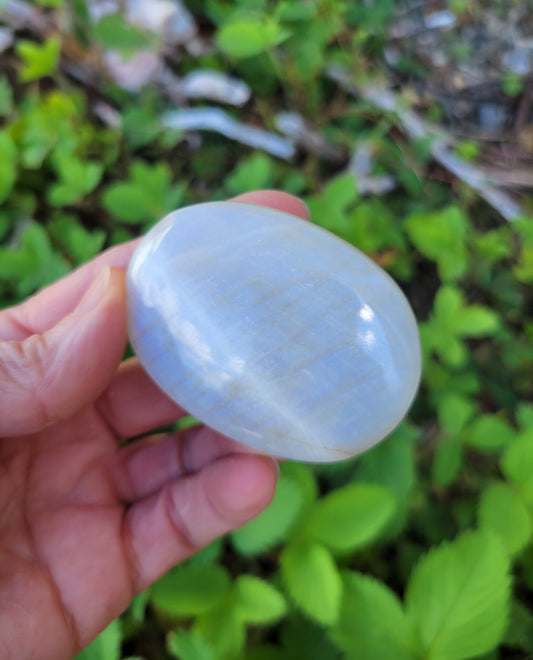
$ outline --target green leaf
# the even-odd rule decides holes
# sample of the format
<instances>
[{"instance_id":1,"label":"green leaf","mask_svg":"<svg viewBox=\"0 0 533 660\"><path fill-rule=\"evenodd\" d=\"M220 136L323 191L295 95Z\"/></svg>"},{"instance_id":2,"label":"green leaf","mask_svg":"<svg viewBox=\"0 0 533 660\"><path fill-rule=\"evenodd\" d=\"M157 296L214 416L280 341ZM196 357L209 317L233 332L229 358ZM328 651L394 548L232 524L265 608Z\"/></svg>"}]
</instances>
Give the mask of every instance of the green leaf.
<instances>
[{"instance_id":1,"label":"green leaf","mask_svg":"<svg viewBox=\"0 0 533 660\"><path fill-rule=\"evenodd\" d=\"M129 182L111 184L105 191L103 195L103 202L106 209L120 221L129 224L135 224L158 220L171 211L177 208L182 199L185 185L171 186L171 173L166 163L159 163L152 166L137 160L130 169L130 178Z\"/></svg>"},{"instance_id":2,"label":"green leaf","mask_svg":"<svg viewBox=\"0 0 533 660\"><path fill-rule=\"evenodd\" d=\"M350 242L366 253L376 252L382 250L399 248L403 250L407 243L398 224L397 219L392 211L384 201L376 197L373 197L364 201L360 201L350 213L349 220L351 226L349 238Z\"/></svg>"},{"instance_id":3,"label":"green leaf","mask_svg":"<svg viewBox=\"0 0 533 660\"><path fill-rule=\"evenodd\" d=\"M126 110L123 114L122 121L122 129L125 136L132 148L135 149L152 143L162 131L161 123L155 112L151 111L146 108L133 105Z\"/></svg>"},{"instance_id":4,"label":"green leaf","mask_svg":"<svg viewBox=\"0 0 533 660\"><path fill-rule=\"evenodd\" d=\"M358 460L356 469L357 481L376 484L385 487L391 494L395 501L395 512L380 534L384 539L388 539L397 534L403 529L407 522L409 514L410 496L415 477L415 458L413 445L419 435L419 431L405 421L384 441L378 444L367 452Z\"/></svg>"},{"instance_id":5,"label":"green leaf","mask_svg":"<svg viewBox=\"0 0 533 660\"><path fill-rule=\"evenodd\" d=\"M336 565L329 551L318 543L294 543L285 547L280 557L282 575L289 594L302 611L319 623L327 625L333 624L337 619L340 606L342 587L341 579Z\"/></svg>"},{"instance_id":6,"label":"green leaf","mask_svg":"<svg viewBox=\"0 0 533 660\"><path fill-rule=\"evenodd\" d=\"M11 227L13 222L10 214L4 212L0 212L0 242L4 239Z\"/></svg>"},{"instance_id":7,"label":"green leaf","mask_svg":"<svg viewBox=\"0 0 533 660\"><path fill-rule=\"evenodd\" d=\"M470 424L464 431L463 437L466 444L479 450L491 452L500 450L509 444L515 437L516 433L509 423L497 415L482 415Z\"/></svg>"},{"instance_id":8,"label":"green leaf","mask_svg":"<svg viewBox=\"0 0 533 660\"><path fill-rule=\"evenodd\" d=\"M23 244L20 248L16 249L4 248L0 248L0 280L22 279L32 274L38 275L41 264L39 258L29 249ZM28 230L27 229L22 238L23 242Z\"/></svg>"},{"instance_id":9,"label":"green leaf","mask_svg":"<svg viewBox=\"0 0 533 660\"><path fill-rule=\"evenodd\" d=\"M6 200L10 193L16 180L17 174L17 154L15 146L9 135L5 131L0 131L0 204Z\"/></svg>"},{"instance_id":10,"label":"green leaf","mask_svg":"<svg viewBox=\"0 0 533 660\"><path fill-rule=\"evenodd\" d=\"M489 485L482 493L479 508L479 524L481 528L493 532L499 537L502 544L509 554L515 554L524 548L530 540L532 531L532 521L523 499L509 486L501 482L497 482Z\"/></svg>"},{"instance_id":11,"label":"green leaf","mask_svg":"<svg viewBox=\"0 0 533 660\"><path fill-rule=\"evenodd\" d=\"M246 575L242 575L237 578L235 586L237 595L237 610L241 618L245 623L259 625L269 624L276 621L284 616L287 610L287 606L284 597L273 586L257 577Z\"/></svg>"},{"instance_id":12,"label":"green leaf","mask_svg":"<svg viewBox=\"0 0 533 660\"><path fill-rule=\"evenodd\" d=\"M533 475L530 479L519 484L517 484L517 490L520 494L524 500L530 511L533 510Z\"/></svg>"},{"instance_id":13,"label":"green leaf","mask_svg":"<svg viewBox=\"0 0 533 660\"><path fill-rule=\"evenodd\" d=\"M350 208L357 199L357 191L354 180L351 174L345 174L336 177L330 181L320 195L314 196L307 200L312 221L330 231L349 241L352 235L353 231L348 212Z\"/></svg>"},{"instance_id":14,"label":"green leaf","mask_svg":"<svg viewBox=\"0 0 533 660\"><path fill-rule=\"evenodd\" d=\"M510 620L503 642L506 646L517 647L529 652L529 654L533 653L533 615L529 609L519 601L515 600L512 604Z\"/></svg>"},{"instance_id":15,"label":"green leaf","mask_svg":"<svg viewBox=\"0 0 533 660\"><path fill-rule=\"evenodd\" d=\"M8 79L4 76L0 76L0 117L4 117L10 114L13 108L13 95L11 86Z\"/></svg>"},{"instance_id":16,"label":"green leaf","mask_svg":"<svg viewBox=\"0 0 533 660\"><path fill-rule=\"evenodd\" d=\"M217 660L214 650L210 647L199 633L183 630L179 630L169 634L167 638L167 649L171 655L181 660Z\"/></svg>"},{"instance_id":17,"label":"green leaf","mask_svg":"<svg viewBox=\"0 0 533 660\"><path fill-rule=\"evenodd\" d=\"M407 588L406 601L407 612L415 624L424 650L423 657L429 660L459 660L486 653L498 645L502 637L506 626L509 609L510 583L507 557L498 539L488 532L468 532L451 543L444 543L433 549L419 561L413 572Z\"/></svg>"},{"instance_id":18,"label":"green leaf","mask_svg":"<svg viewBox=\"0 0 533 660\"><path fill-rule=\"evenodd\" d=\"M78 201L93 190L99 183L103 173L103 167L100 163L94 162L83 162L75 156L68 154L56 154L53 159L53 163L59 178L58 183L52 185L47 193L48 200L52 205L59 206L63 206L73 204Z\"/></svg>"},{"instance_id":19,"label":"green leaf","mask_svg":"<svg viewBox=\"0 0 533 660\"><path fill-rule=\"evenodd\" d=\"M479 143L474 140L463 140L457 144L454 150L462 159L473 161L477 159L480 153L480 147Z\"/></svg>"},{"instance_id":20,"label":"green leaf","mask_svg":"<svg viewBox=\"0 0 533 660\"><path fill-rule=\"evenodd\" d=\"M276 14L279 19L283 21L308 21L315 17L318 9L317 5L313 3L295 3L290 0L281 0L276 6Z\"/></svg>"},{"instance_id":21,"label":"green leaf","mask_svg":"<svg viewBox=\"0 0 533 660\"><path fill-rule=\"evenodd\" d=\"M468 337L475 337L486 336L492 334L499 328L500 324L498 315L491 310L480 305L471 305L461 310L461 313L454 319L453 328L457 335Z\"/></svg>"},{"instance_id":22,"label":"green leaf","mask_svg":"<svg viewBox=\"0 0 533 660\"><path fill-rule=\"evenodd\" d=\"M95 40L101 43L104 48L120 52L125 55L130 55L141 49L149 47L152 41L150 38L135 27L127 23L120 13L105 14L94 27L93 32Z\"/></svg>"},{"instance_id":23,"label":"green leaf","mask_svg":"<svg viewBox=\"0 0 533 660\"><path fill-rule=\"evenodd\" d=\"M462 292L454 286L445 285L440 288L435 296L434 309L429 321L420 325L420 331L423 349L427 358L432 351L438 354L442 361L452 367L461 367L466 363L468 355L467 349L460 337L467 336L470 331L473 337L482 334L493 334L499 326L499 321L491 312L479 306L470 306L466 305ZM464 324L461 317L467 317L473 309L472 317L473 323L469 331ZM478 313L481 309L483 320L479 322L480 317Z\"/></svg>"},{"instance_id":24,"label":"green leaf","mask_svg":"<svg viewBox=\"0 0 533 660\"><path fill-rule=\"evenodd\" d=\"M384 487L393 495L396 502L407 499L414 482L414 470L415 472L413 445L419 435L419 431L406 422L402 422L386 440L378 444L362 455L359 460L357 474L358 481L374 483Z\"/></svg>"},{"instance_id":25,"label":"green leaf","mask_svg":"<svg viewBox=\"0 0 533 660\"><path fill-rule=\"evenodd\" d=\"M291 478L286 476L283 465L273 501L261 514L241 528L232 533L232 543L241 554L248 555L258 554L277 544L286 537L302 508L303 498L300 486Z\"/></svg>"},{"instance_id":26,"label":"green leaf","mask_svg":"<svg viewBox=\"0 0 533 660\"><path fill-rule=\"evenodd\" d=\"M405 225L406 230L409 237L419 251L427 257L437 263L440 278L444 281L452 281L457 279L465 273L467 266L467 255L465 243L465 239L468 222L461 209L455 206L450 206L440 212L415 214L408 218Z\"/></svg>"},{"instance_id":27,"label":"green leaf","mask_svg":"<svg viewBox=\"0 0 533 660\"><path fill-rule=\"evenodd\" d=\"M151 599L154 606L169 614L177 616L194 616L208 611L217 607L228 594L231 588L230 579L226 571L222 567L214 565L207 565L203 566L196 566L180 567L167 574L152 586Z\"/></svg>"},{"instance_id":28,"label":"green leaf","mask_svg":"<svg viewBox=\"0 0 533 660\"><path fill-rule=\"evenodd\" d=\"M315 82L318 75L323 71L324 63L328 56L327 50L329 44L333 43L338 35L342 32L345 24L342 16L345 4L336 2L328 4L328 9L324 11L325 7L319 3L314 3L316 8L320 13L317 19L301 23L296 27L293 38L287 42L284 53L291 55L287 60L294 66L293 73L300 84L304 84L308 94L307 102L308 106L319 102L320 92L315 91ZM355 132L354 139L360 136Z\"/></svg>"},{"instance_id":29,"label":"green leaf","mask_svg":"<svg viewBox=\"0 0 533 660\"><path fill-rule=\"evenodd\" d=\"M148 220L154 216L152 209L152 201L143 190L126 183L121 184L115 184L109 187L104 194L103 201L107 210L119 220L128 224L137 224Z\"/></svg>"},{"instance_id":30,"label":"green leaf","mask_svg":"<svg viewBox=\"0 0 533 660\"><path fill-rule=\"evenodd\" d=\"M513 273L519 281L529 284L533 284L533 247L525 245L521 250L517 265L513 269Z\"/></svg>"},{"instance_id":31,"label":"green leaf","mask_svg":"<svg viewBox=\"0 0 533 660\"><path fill-rule=\"evenodd\" d=\"M438 348L438 352L443 362L453 368L461 368L466 364L468 357L468 351L464 343L452 336L442 336L443 341Z\"/></svg>"},{"instance_id":32,"label":"green leaf","mask_svg":"<svg viewBox=\"0 0 533 660\"><path fill-rule=\"evenodd\" d=\"M448 327L452 327L461 310L464 305L464 298L460 290L452 286L442 286L438 291L435 297L434 306L434 314L439 319L440 323Z\"/></svg>"},{"instance_id":33,"label":"green leaf","mask_svg":"<svg viewBox=\"0 0 533 660\"><path fill-rule=\"evenodd\" d=\"M445 392L454 392L470 397L480 391L480 381L479 374L473 370L462 371L462 372L451 371L444 365L429 357L426 357L426 363L424 366L424 378L428 386L435 394L437 399ZM427 331L427 328L420 328L421 333Z\"/></svg>"},{"instance_id":34,"label":"green leaf","mask_svg":"<svg viewBox=\"0 0 533 660\"><path fill-rule=\"evenodd\" d=\"M225 180L225 186L229 194L236 195L251 191L263 189L269 189L273 187L274 183L275 166L273 160L264 154L260 153L256 153L251 156L242 160Z\"/></svg>"},{"instance_id":35,"label":"green leaf","mask_svg":"<svg viewBox=\"0 0 533 660\"><path fill-rule=\"evenodd\" d=\"M437 412L439 423L443 430L450 434L458 434L473 415L475 411L475 407L469 399L455 392L447 392L438 399L437 406Z\"/></svg>"},{"instance_id":36,"label":"green leaf","mask_svg":"<svg viewBox=\"0 0 533 660\"><path fill-rule=\"evenodd\" d=\"M225 601L216 608L198 617L192 631L199 634L214 651L216 660L234 660L241 657L245 642L245 625L233 604L232 596L228 601Z\"/></svg>"},{"instance_id":37,"label":"green leaf","mask_svg":"<svg viewBox=\"0 0 533 660\"><path fill-rule=\"evenodd\" d=\"M384 488L375 484L356 483L337 490L318 501L310 513L305 532L315 540L327 546L334 551L345 551L354 549L368 543L376 537L390 519L395 509L395 502L390 492Z\"/></svg>"},{"instance_id":38,"label":"green leaf","mask_svg":"<svg viewBox=\"0 0 533 660\"><path fill-rule=\"evenodd\" d=\"M254 647L248 650L245 656L246 660L292 660L289 656L282 651L277 645L271 644L262 644L264 645Z\"/></svg>"},{"instance_id":39,"label":"green leaf","mask_svg":"<svg viewBox=\"0 0 533 660\"><path fill-rule=\"evenodd\" d=\"M518 280L527 284L533 284L533 223L531 218L520 218L513 225L513 229L517 232L520 237L520 251L517 263L513 269L513 273Z\"/></svg>"},{"instance_id":40,"label":"green leaf","mask_svg":"<svg viewBox=\"0 0 533 660\"><path fill-rule=\"evenodd\" d=\"M19 72L19 79L23 82L27 82L51 75L56 71L58 65L61 48L61 41L56 37L51 37L41 45L35 43L31 41L19 40L16 45L16 52L23 61L23 65Z\"/></svg>"},{"instance_id":41,"label":"green leaf","mask_svg":"<svg viewBox=\"0 0 533 660\"><path fill-rule=\"evenodd\" d=\"M436 453L432 465L432 477L433 481L437 486L444 487L449 486L457 477L462 465L463 456L462 455L462 448L459 436L454 436L450 437L442 437L438 445Z\"/></svg>"},{"instance_id":42,"label":"green leaf","mask_svg":"<svg viewBox=\"0 0 533 660\"><path fill-rule=\"evenodd\" d=\"M150 598L150 589L146 589L135 596L131 601L127 611L132 620L137 623L142 623L144 620L146 611Z\"/></svg>"},{"instance_id":43,"label":"green leaf","mask_svg":"<svg viewBox=\"0 0 533 660\"><path fill-rule=\"evenodd\" d=\"M331 631L333 639L346 654L348 658L370 660L382 660L387 657L395 660L415 660L420 657L414 627L404 612L400 600L386 585L371 577L354 572L348 572L343 575L344 586L341 609L338 621Z\"/></svg>"},{"instance_id":44,"label":"green leaf","mask_svg":"<svg viewBox=\"0 0 533 660\"><path fill-rule=\"evenodd\" d=\"M290 36L290 32L284 28L274 19L266 17L240 19L226 23L218 30L216 37L217 44L222 51L235 58L246 58L255 56L267 51L279 44Z\"/></svg>"},{"instance_id":45,"label":"green leaf","mask_svg":"<svg viewBox=\"0 0 533 660\"><path fill-rule=\"evenodd\" d=\"M224 537L219 537L206 546L205 546L188 559L188 565L201 566L217 563L221 560L221 556L223 552L224 541ZM182 431L193 426L199 426L200 424L199 420L191 416L180 418L180 419L175 425L175 431Z\"/></svg>"},{"instance_id":46,"label":"green leaf","mask_svg":"<svg viewBox=\"0 0 533 660\"><path fill-rule=\"evenodd\" d=\"M69 94L55 91L39 98L12 126L11 134L19 149L21 161L24 167L32 169L39 169L50 152L66 154L83 153L90 143L93 150L97 143L94 128L81 121L81 116L84 111L81 99L71 91Z\"/></svg>"},{"instance_id":47,"label":"green leaf","mask_svg":"<svg viewBox=\"0 0 533 660\"><path fill-rule=\"evenodd\" d=\"M26 227L20 239L20 243L17 247L9 248L0 248L0 280L16 280L16 291L19 298L24 297L41 287L54 281L68 272L68 266L60 256L53 251L47 232L40 224L32 221Z\"/></svg>"},{"instance_id":48,"label":"green leaf","mask_svg":"<svg viewBox=\"0 0 533 660\"><path fill-rule=\"evenodd\" d=\"M446 285L441 287L435 296L434 309L429 325L435 337L432 342L430 337L430 344L443 350L439 343L448 341L455 337L480 337L494 334L500 326L498 315L491 310L480 305L466 305L461 291L454 287Z\"/></svg>"},{"instance_id":49,"label":"green leaf","mask_svg":"<svg viewBox=\"0 0 533 660\"><path fill-rule=\"evenodd\" d=\"M524 87L524 81L522 77L518 74L512 71L505 71L502 78L502 88L504 92L507 96L514 97L519 95L523 91Z\"/></svg>"},{"instance_id":50,"label":"green leaf","mask_svg":"<svg viewBox=\"0 0 533 660\"><path fill-rule=\"evenodd\" d=\"M511 255L512 251L510 238L509 227L505 226L494 230L488 231L480 235L476 236L475 242L475 246L482 256L489 260L493 264Z\"/></svg>"},{"instance_id":51,"label":"green leaf","mask_svg":"<svg viewBox=\"0 0 533 660\"><path fill-rule=\"evenodd\" d=\"M515 413L518 425L524 430L531 428L533 431L533 404L524 402L521 402L516 408Z\"/></svg>"},{"instance_id":52,"label":"green leaf","mask_svg":"<svg viewBox=\"0 0 533 660\"><path fill-rule=\"evenodd\" d=\"M74 264L78 265L89 260L98 254L101 250L105 242L106 236L105 231L96 229L92 231L87 230L81 223L76 216L70 215L60 215L50 222L47 227L51 236L66 252L72 260Z\"/></svg>"},{"instance_id":53,"label":"green leaf","mask_svg":"<svg viewBox=\"0 0 533 660\"><path fill-rule=\"evenodd\" d=\"M314 470L311 466L296 462L289 461L281 463L281 475L289 478L298 484L302 494L304 503L304 508L310 507L316 500L318 496L318 487Z\"/></svg>"},{"instance_id":54,"label":"green leaf","mask_svg":"<svg viewBox=\"0 0 533 660\"><path fill-rule=\"evenodd\" d=\"M527 483L533 476L533 427L518 434L513 442L511 442L505 450L502 456L500 465L504 475L508 480L520 483Z\"/></svg>"},{"instance_id":55,"label":"green leaf","mask_svg":"<svg viewBox=\"0 0 533 660\"><path fill-rule=\"evenodd\" d=\"M121 632L119 620L115 620L99 635L95 638L91 644L84 649L76 656L75 660L120 660L121 656Z\"/></svg>"},{"instance_id":56,"label":"green leaf","mask_svg":"<svg viewBox=\"0 0 533 660\"><path fill-rule=\"evenodd\" d=\"M329 629L294 611L283 623L280 633L282 649L277 647L278 654L271 660L341 660L341 652L329 635Z\"/></svg>"}]
</instances>

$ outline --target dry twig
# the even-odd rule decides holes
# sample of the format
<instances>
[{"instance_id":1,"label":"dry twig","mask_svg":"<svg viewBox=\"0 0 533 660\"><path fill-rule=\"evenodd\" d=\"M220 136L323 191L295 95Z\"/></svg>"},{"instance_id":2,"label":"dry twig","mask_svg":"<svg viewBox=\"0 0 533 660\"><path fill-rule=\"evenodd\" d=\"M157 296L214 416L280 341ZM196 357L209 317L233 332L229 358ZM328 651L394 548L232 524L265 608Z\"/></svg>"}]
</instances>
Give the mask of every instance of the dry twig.
<instances>
[{"instance_id":1,"label":"dry twig","mask_svg":"<svg viewBox=\"0 0 533 660\"><path fill-rule=\"evenodd\" d=\"M350 93L366 100L382 111L392 113L397 117L397 123L407 136L413 139L431 139L431 153L434 159L473 189L507 220L511 221L525 214L520 205L501 189L503 183L493 178L479 166L472 165L452 152L450 146L454 140L440 129L419 117L413 110L406 108L398 96L384 86L371 85L361 86L356 85L345 70L339 67L329 67L328 72L329 77Z\"/></svg>"}]
</instances>

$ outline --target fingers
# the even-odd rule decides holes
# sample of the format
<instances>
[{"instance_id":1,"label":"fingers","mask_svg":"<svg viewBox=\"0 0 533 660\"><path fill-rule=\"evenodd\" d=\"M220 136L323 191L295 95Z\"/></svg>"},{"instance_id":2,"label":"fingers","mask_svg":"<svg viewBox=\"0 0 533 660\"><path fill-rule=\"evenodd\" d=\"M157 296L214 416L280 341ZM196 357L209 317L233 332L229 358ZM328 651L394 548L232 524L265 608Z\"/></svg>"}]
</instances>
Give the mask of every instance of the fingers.
<instances>
[{"instance_id":1,"label":"fingers","mask_svg":"<svg viewBox=\"0 0 533 660\"><path fill-rule=\"evenodd\" d=\"M165 395L144 371L135 357L121 364L119 369L109 386L95 404L99 412L118 437L123 438L129 438L147 433L152 430L172 423L184 415L184 411Z\"/></svg>"},{"instance_id":2,"label":"fingers","mask_svg":"<svg viewBox=\"0 0 533 660\"><path fill-rule=\"evenodd\" d=\"M124 520L124 541L132 569L132 579L135 591L140 592L176 564L221 535L241 526L260 513L270 502L274 494L277 475L277 464L269 457L253 455L234 455L216 460L199 473L168 484L158 493L139 502L129 509Z\"/></svg>"},{"instance_id":3,"label":"fingers","mask_svg":"<svg viewBox=\"0 0 533 660\"><path fill-rule=\"evenodd\" d=\"M284 192L272 190L261 190L247 193L235 197L230 201L237 201L264 206L270 208L276 209L305 219L309 219L309 210L306 204L300 199L290 194Z\"/></svg>"},{"instance_id":4,"label":"fingers","mask_svg":"<svg viewBox=\"0 0 533 660\"><path fill-rule=\"evenodd\" d=\"M61 319L74 310L87 290L100 272L107 266L114 268L126 269L138 241L136 240L117 246L106 251L93 260L82 266L66 277L49 286L19 305L0 312L0 340L22 340L34 334L42 334L57 324Z\"/></svg>"},{"instance_id":5,"label":"fingers","mask_svg":"<svg viewBox=\"0 0 533 660\"><path fill-rule=\"evenodd\" d=\"M113 461L109 468L110 474L117 495L124 503L131 503L155 493L168 483L183 476L194 474L215 460L237 453L255 453L236 442L218 433L209 427L202 426L192 428L162 437L150 438L136 442L122 449L113 457Z\"/></svg>"},{"instance_id":6,"label":"fingers","mask_svg":"<svg viewBox=\"0 0 533 660\"><path fill-rule=\"evenodd\" d=\"M55 326L42 334L33 335L22 341L0 341L0 435L14 435L35 432L54 422L67 418L100 395L115 374L125 349L127 339L124 282L124 274L122 270L105 268L89 289L74 312L66 316Z\"/></svg>"}]
</instances>

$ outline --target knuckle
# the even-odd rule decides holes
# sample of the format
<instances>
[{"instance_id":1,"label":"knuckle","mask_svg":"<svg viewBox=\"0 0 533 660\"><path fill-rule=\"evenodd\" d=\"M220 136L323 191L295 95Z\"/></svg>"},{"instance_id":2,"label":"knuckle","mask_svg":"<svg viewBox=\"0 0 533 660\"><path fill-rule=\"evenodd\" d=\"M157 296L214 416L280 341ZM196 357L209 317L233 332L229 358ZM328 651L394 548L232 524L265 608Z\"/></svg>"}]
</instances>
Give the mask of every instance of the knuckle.
<instances>
[{"instance_id":1,"label":"knuckle","mask_svg":"<svg viewBox=\"0 0 533 660\"><path fill-rule=\"evenodd\" d=\"M186 518L185 511L188 508L187 497L180 497L179 506L171 487L166 487L163 492L165 509L169 522L183 547L191 554L199 550L201 546L196 540L193 532Z\"/></svg>"},{"instance_id":2,"label":"knuckle","mask_svg":"<svg viewBox=\"0 0 533 660\"><path fill-rule=\"evenodd\" d=\"M50 421L46 408L44 395L49 385L47 380L49 353L48 343L44 335L35 334L22 341L9 341L0 343L0 378L2 390L10 395L8 400L16 400L31 407L32 416L36 416L43 421L43 425Z\"/></svg>"}]
</instances>

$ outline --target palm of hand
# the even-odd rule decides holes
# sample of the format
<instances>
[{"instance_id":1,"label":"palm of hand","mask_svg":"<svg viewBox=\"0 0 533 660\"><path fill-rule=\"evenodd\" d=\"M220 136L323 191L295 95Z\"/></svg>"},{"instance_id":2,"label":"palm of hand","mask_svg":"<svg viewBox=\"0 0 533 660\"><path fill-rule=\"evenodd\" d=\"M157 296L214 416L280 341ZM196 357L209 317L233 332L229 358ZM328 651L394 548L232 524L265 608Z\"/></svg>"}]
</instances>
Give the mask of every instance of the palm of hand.
<instances>
[{"instance_id":1,"label":"palm of hand","mask_svg":"<svg viewBox=\"0 0 533 660\"><path fill-rule=\"evenodd\" d=\"M11 619L14 630L21 629L16 643L9 650L15 655L30 639L35 643L44 633L56 640L57 657L71 657L115 616L126 607L133 590L132 580L128 573L122 535L124 505L118 498L108 474L102 467L115 450L115 439L90 406L68 421L32 436L4 439L0 444L1 469L0 492L0 565L2 569L2 591L0 619ZM97 596L106 591L105 603ZM24 625L17 624L23 616Z\"/></svg>"}]
</instances>

